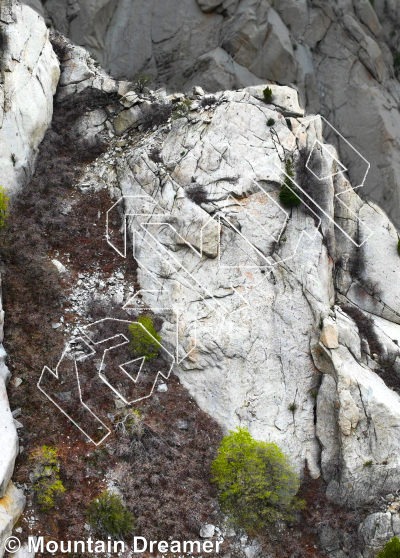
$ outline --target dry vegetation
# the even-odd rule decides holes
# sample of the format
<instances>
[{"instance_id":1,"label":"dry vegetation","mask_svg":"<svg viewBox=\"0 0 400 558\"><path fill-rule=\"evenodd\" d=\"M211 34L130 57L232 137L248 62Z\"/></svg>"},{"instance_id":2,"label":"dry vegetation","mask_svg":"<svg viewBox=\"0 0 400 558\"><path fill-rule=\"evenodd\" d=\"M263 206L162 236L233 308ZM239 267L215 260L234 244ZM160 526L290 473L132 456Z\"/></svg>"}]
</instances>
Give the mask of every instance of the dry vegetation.
<instances>
[{"instance_id":1,"label":"dry vegetation","mask_svg":"<svg viewBox=\"0 0 400 558\"><path fill-rule=\"evenodd\" d=\"M56 408L38 389L36 384L44 366L55 367L67 340L60 330L51 328L64 315L66 323L74 320L73 314L65 312L69 306L67 296L79 273L100 269L105 277L119 267L136 287L136 264L128 259L124 264L104 240L105 213L112 203L106 191L85 195L74 187L86 165L107 147L101 141L91 146L75 140L71 132L74 121L87 110L113 102L108 98L87 90L64 105L56 105L53 123L42 144L35 176L12 204L8 226L1 231L1 256L4 267L3 284L4 305L7 316L5 326L5 344L13 377L20 377L24 382L16 388L10 382L9 395L12 409L22 407L20 443L24 450L17 460L14 480L29 487L30 453L45 444L59 449L60 477L66 490L49 514L40 511L33 495L28 497L28 510L19 522L23 527L23 538L30 534L41 534L60 540L84 537L85 512L90 501L105 488L105 474L118 465L119 474L125 472L121 481L127 502L136 517L137 533L150 537L171 535L193 539L198 537L200 525L205 521L220 521L215 491L209 482L209 469L222 435L218 426L200 410L174 376L169 382L169 391L155 396L137 405L145 424L145 435L140 442L141 452L123 456L124 440L115 432L112 420L107 421L113 432L105 444L96 449ZM111 392L92 372L91 382L96 382L96 389L89 390L90 382L83 390L84 398L88 393L96 394L85 401L101 410L102 417L116 412L114 399ZM93 302L88 309L88 315L95 319L106 316L130 318L113 307ZM57 252L57 258L68 266L68 274L60 275L51 261ZM179 430L177 419L186 420L189 429ZM32 506L38 521L30 522ZM161 322L155 318L156 329L160 328ZM69 205L74 210L64 212Z\"/></svg>"}]
</instances>

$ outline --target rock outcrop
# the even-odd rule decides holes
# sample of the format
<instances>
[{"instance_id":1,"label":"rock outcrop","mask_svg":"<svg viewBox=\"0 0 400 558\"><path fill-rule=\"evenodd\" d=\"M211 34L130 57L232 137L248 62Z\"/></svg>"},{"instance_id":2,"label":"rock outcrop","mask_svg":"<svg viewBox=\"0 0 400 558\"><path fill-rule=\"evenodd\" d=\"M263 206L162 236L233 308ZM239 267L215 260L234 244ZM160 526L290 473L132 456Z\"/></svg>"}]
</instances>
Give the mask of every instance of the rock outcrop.
<instances>
[{"instance_id":1,"label":"rock outcrop","mask_svg":"<svg viewBox=\"0 0 400 558\"><path fill-rule=\"evenodd\" d=\"M0 558L4 553L4 543L7 537L11 535L12 529L22 513L25 505L25 498L23 490L19 489L12 483L11 479L14 469L15 460L18 454L19 448L18 437L14 419L9 404L7 395L6 386L10 378L10 373L5 363L6 354L2 344L4 335L3 331L4 311L3 313L0 297L0 452Z\"/></svg>"},{"instance_id":2,"label":"rock outcrop","mask_svg":"<svg viewBox=\"0 0 400 558\"><path fill-rule=\"evenodd\" d=\"M15 485L10 481L6 491L2 498L0 498L0 556L3 556L5 549L5 540L11 535L13 526L17 522L25 507L25 497L22 490L15 487Z\"/></svg>"},{"instance_id":3,"label":"rock outcrop","mask_svg":"<svg viewBox=\"0 0 400 558\"><path fill-rule=\"evenodd\" d=\"M42 17L29 7L12 0L0 0L0 184L9 195L15 194L30 178L34 170L38 148L51 121L53 109L53 98L59 78L59 64L50 42L48 29ZM14 525L22 513L25 503L23 491L15 487L11 481L15 460L19 450L19 445L15 421L11 412L6 389L10 374L5 362L6 354L2 344L3 336L4 313L0 301L0 500L0 557L4 552L4 541L10 535Z\"/></svg>"},{"instance_id":4,"label":"rock outcrop","mask_svg":"<svg viewBox=\"0 0 400 558\"><path fill-rule=\"evenodd\" d=\"M188 90L194 85L201 85L210 91L234 89L272 80L281 84L296 84L309 114L322 114L357 148L372 165L361 194L367 195L385 209L396 225L400 228L400 123L398 109L400 102L400 86L396 77L399 65L398 48L398 11L390 2L362 0L332 2L299 0L280 0L273 2L266 0L172 0L162 3L138 0L128 3L121 0L74 1L48 0L45 5L48 16L57 28L76 43L88 48L111 74L118 78L130 79L139 72L150 74L160 83L165 83L172 90ZM325 139L334 142L354 184L360 170L358 157L343 139L329 135Z\"/></svg>"},{"instance_id":5,"label":"rock outcrop","mask_svg":"<svg viewBox=\"0 0 400 558\"><path fill-rule=\"evenodd\" d=\"M288 451L297 469L302 472L305 463L314 479L322 474L328 485L328 497L336 502L355 505L374 502L379 495L398 490L400 401L396 372L400 355L400 288L395 279L400 267L395 230L383 211L372 203L362 201L346 177L335 149L324 142L322 119L305 116L293 89L271 85L272 103L265 104L262 85L208 96L197 87L189 98L163 92L142 94L126 91L129 85L114 81L113 91L120 90L122 111L107 118L117 134L110 150L89 168L82 182L108 188L128 217L128 229L139 268L142 302L163 317L162 337L172 353L178 349L178 376L200 405L227 429L243 424L259 439L273 440ZM287 159L294 159L295 178L302 205L288 209L281 205L279 195ZM172 118L141 135L144 125L163 106L171 106ZM94 114L87 114L80 127L89 134ZM111 88L111 82L97 76L91 86ZM180 342L175 347L176 328Z\"/></svg>"},{"instance_id":6,"label":"rock outcrop","mask_svg":"<svg viewBox=\"0 0 400 558\"><path fill-rule=\"evenodd\" d=\"M192 18L192 30L213 37L213 26L217 20L225 41L200 55L206 57L215 51L219 57L210 75L216 90L224 59L230 64L233 85L243 85L237 76L255 76L250 87L207 94L198 86L189 94L135 90L131 82L111 79L81 47L72 47L64 57L58 97L60 102L86 89L114 95L112 105L88 111L75 123L75 137L90 142L106 135L111 142L107 151L87 168L80 185L83 190L107 188L115 202L119 200L122 233L125 227L138 268L141 303L135 299L122 301L130 316L149 308L162 319L162 342L178 362L175 371L198 404L227 430L242 424L258 439L276 442L287 452L300 475L306 466L314 480L322 476L327 485L327 497L340 505L377 507L380 497L400 491L400 380L400 286L397 280L400 266L396 228L376 204L359 198L358 189L368 168L358 141L355 150L341 139L322 117L308 116L296 88L271 84L271 100L264 97L263 65L284 83L299 68L300 38L309 47L320 36L317 56L329 45L329 34L336 24L354 47L347 57L353 62L352 74L367 80L382 93L383 82L397 84L388 72L387 52L382 60L366 27L381 32L368 4L361 2L341 19L327 4L309 7L306 2L276 2L276 11L264 2L251 3L205 0L183 16ZM365 558L370 558L398 528L400 517L395 510L381 513L382 531L374 529L375 514L368 516L359 528ZM254 55L268 31L279 65ZM68 3L68 18L78 35L84 3ZM285 208L280 197L283 182L302 203ZM119 2L102 4L101 22L117 16ZM310 69L307 84L315 83L325 61L321 58L317 73ZM171 34L159 42L163 49L171 37L182 37L170 25ZM174 85L175 59L171 60L167 80ZM205 76L210 65L192 67ZM299 45L293 50L288 24ZM289 161L293 161L295 183L291 182ZM84 22L97 21L94 5L93 12ZM63 12L59 4L59 26L63 26ZM57 2L48 0L46 8L53 10ZM347 177L347 157L354 162ZM259 23L249 25L249 12ZM334 557L348 558L344 549ZM10 464L17 449L11 445ZM285 14L285 28L277 13ZM168 29L164 18L158 28Z\"/></svg>"},{"instance_id":7,"label":"rock outcrop","mask_svg":"<svg viewBox=\"0 0 400 558\"><path fill-rule=\"evenodd\" d=\"M34 169L38 148L51 121L53 109L53 98L59 78L59 66L57 58L53 51L49 38L49 32L43 19L32 9L24 4L9 0L1 0L0 5L0 68L1 72L0 85L0 183L9 193L13 193L30 178Z\"/></svg>"},{"instance_id":8,"label":"rock outcrop","mask_svg":"<svg viewBox=\"0 0 400 558\"><path fill-rule=\"evenodd\" d=\"M334 196L351 186L339 173L331 150L319 152L331 176L323 182L324 193L310 192L312 201L318 196L319 209L309 202L287 214L279 203L279 185L282 181L279 154L299 160L298 154L305 149L311 153L316 139L323 144L320 119L310 122L283 100L277 107L264 105L261 87L233 93L218 94L216 107L173 122L171 129L150 138L123 159L117 158L117 183L126 199L127 214L149 213L149 203L166 224L142 227L139 217L130 224L134 238L134 256L143 265L138 275L143 289L157 292L158 307L173 307L172 312L165 312L163 334L173 345L174 316L179 316L180 352L192 351L179 367L181 381L197 399L197 403L228 429L240 424L248 426L255 438L272 440L289 451L300 472L305 461L312 475L320 475L320 447L322 473L329 483L328 495L339 502L366 502L374 499L378 494L398 489L399 442L395 425L400 426L399 395L376 374L378 365L362 354L359 327L338 307L357 302L351 295L355 282L335 301L334 268L338 274L342 260L349 255L346 231L335 227ZM386 267L375 266L375 280L383 286L375 296L367 294L368 287L356 278L357 287L377 305L382 326L396 327L381 315L382 300L388 300L387 310L398 316L400 308L395 277L400 265L389 221L376 207L366 207L350 188L346 209L354 214L355 234L370 225L373 232L376 225L364 217L371 208L386 222L364 244L371 266L386 244ZM388 364L400 355L400 348L389 339ZM148 154L157 146L163 163L154 163ZM142 202L128 196L148 195L152 199ZM152 294L144 292L143 301L152 306ZM203 193L201 203L192 201L196 191ZM270 117L276 121L272 129L266 125ZM282 113L297 113L296 117L284 118ZM317 390L316 426L314 410ZM226 320L223 327L217 327L220 320ZM315 214L323 220L321 228ZM193 325L198 320L196 334Z\"/></svg>"}]
</instances>

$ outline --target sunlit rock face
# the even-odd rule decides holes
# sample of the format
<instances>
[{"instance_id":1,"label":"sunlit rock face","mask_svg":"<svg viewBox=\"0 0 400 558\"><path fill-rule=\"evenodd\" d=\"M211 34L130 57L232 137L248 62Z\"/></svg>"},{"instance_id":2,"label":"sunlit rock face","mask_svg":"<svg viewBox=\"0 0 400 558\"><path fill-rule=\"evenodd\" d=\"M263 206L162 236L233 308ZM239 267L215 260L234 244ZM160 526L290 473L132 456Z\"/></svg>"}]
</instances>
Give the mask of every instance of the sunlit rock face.
<instances>
[{"instance_id":1,"label":"sunlit rock face","mask_svg":"<svg viewBox=\"0 0 400 558\"><path fill-rule=\"evenodd\" d=\"M59 77L59 65L49 39L49 32L42 17L28 6L14 2L2 2L1 19L2 54L0 62L1 71L0 94L0 184L12 194L30 178L34 169L38 148L51 121L53 110L53 100Z\"/></svg>"},{"instance_id":2,"label":"sunlit rock face","mask_svg":"<svg viewBox=\"0 0 400 558\"><path fill-rule=\"evenodd\" d=\"M153 0L78 0L71 2L48 0L45 5L49 17L56 27L78 44L90 50L114 77L130 79L139 72L151 75L172 90L187 90L194 85L200 85L210 91L233 89L258 84L270 79L282 85L292 83L301 92L302 102L309 113L322 114L358 149L372 166L360 195L366 195L383 207L396 225L400 228L400 119L398 109L400 102L400 86L396 76L399 66L393 56L398 49L397 29L399 17L398 4L376 0L373 7L369 0L342 0L338 2L295 0L279 0L272 3L265 0L171 0L164 2ZM358 159L345 141L327 136L339 151L343 162L349 169L351 179L355 180L360 170ZM37 4L40 0L28 0Z\"/></svg>"},{"instance_id":3,"label":"sunlit rock face","mask_svg":"<svg viewBox=\"0 0 400 558\"><path fill-rule=\"evenodd\" d=\"M81 87L90 86L120 93L121 112L108 116L100 130L112 129L115 135L108 152L87 170L82 182L107 188L128 217L128 233L139 268L142 303L163 317L162 337L171 354L177 354L176 372L200 406L228 430L242 424L257 438L276 442L286 449L299 473L306 466L314 478L324 476L331 500L350 504L374 501L379 493L398 490L399 442L396 432L400 422L398 389L382 375L382 362L396 367L400 361L400 287L393 279L399 268L396 231L383 211L370 202L364 203L348 179L337 151L324 140L322 117L307 116L294 89L271 84L271 103L265 103L264 85L206 95L198 87L187 97L163 92L139 94L129 90L129 84L97 74L87 78L81 49L74 48L65 68L59 94L63 98L74 84L68 70L80 61ZM302 204L287 209L280 202L280 191L287 159L293 160L295 179L301 190ZM141 131L143 118L161 103L171 104L172 112L185 100L187 113ZM98 109L77 122L77 135L92 136Z\"/></svg>"}]
</instances>

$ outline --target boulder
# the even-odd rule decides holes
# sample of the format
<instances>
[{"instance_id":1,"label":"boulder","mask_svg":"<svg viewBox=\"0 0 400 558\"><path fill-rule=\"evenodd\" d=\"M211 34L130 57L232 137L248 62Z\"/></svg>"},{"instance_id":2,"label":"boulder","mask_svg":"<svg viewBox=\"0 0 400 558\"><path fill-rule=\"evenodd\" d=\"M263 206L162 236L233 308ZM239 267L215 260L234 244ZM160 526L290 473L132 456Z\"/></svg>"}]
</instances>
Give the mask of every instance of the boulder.
<instances>
[{"instance_id":1,"label":"boulder","mask_svg":"<svg viewBox=\"0 0 400 558\"><path fill-rule=\"evenodd\" d=\"M13 527L21 515L24 509L26 499L22 490L16 488L14 484L10 481L8 484L6 492L0 500L0 558L2 558L4 551L4 544L7 538L11 535Z\"/></svg>"},{"instance_id":2,"label":"boulder","mask_svg":"<svg viewBox=\"0 0 400 558\"><path fill-rule=\"evenodd\" d=\"M300 212L289 222L278 200L281 175L277 150L267 120L272 117L281 143L288 149L294 149L295 137L282 113L301 114L296 92L287 87L271 86L274 93L271 106L263 101L263 86L216 94L217 104L205 113L191 111L198 123L181 119L173 121L171 131L166 130L161 154L166 175L147 156L153 141L150 134L140 147L129 153L126 162L116 159L124 196L147 195L158 206L157 213L168 212L168 227L145 225L151 235L143 239L137 219L132 225L134 236L134 253L144 267L153 271L163 282L156 306L173 305L180 316L182 336L178 350L182 355L193 349L176 369L181 381L205 411L218 420L225 430L245 424L256 438L275 442L286 450L297 470L301 471L306 463L314 479L320 475L318 445L315 438L313 390L319 381L309 351L313 330L319 326L322 311L326 317L333 301L329 257L312 218ZM174 350L174 321L169 313L164 315L163 340ZM156 286L154 279L138 270L147 305L151 306L151 292ZM130 197L126 202L126 211L133 214L149 210ZM203 189L205 202L197 205L189 196L194 187ZM185 282L176 282L176 276L168 278L171 265L179 267L186 278ZM197 328L197 342L194 348L193 322L198 314L207 316ZM218 222L209 217L218 210L228 222L222 222L222 234L218 233ZM271 262L275 259L287 261L279 271ZM169 255L158 256L161 246L170 247ZM285 240L278 248L276 243L283 229ZM196 282L208 286L202 296ZM300 239L301 245L298 257L292 258ZM304 293L296 287L297 281L304 283ZM221 239L223 257L217 258ZM239 264L247 271L244 275L238 269ZM301 235L304 228L310 232L309 236Z\"/></svg>"},{"instance_id":3,"label":"boulder","mask_svg":"<svg viewBox=\"0 0 400 558\"><path fill-rule=\"evenodd\" d=\"M363 555L366 558L375 558L379 552L383 549L384 546L394 535L392 516L389 512L383 513L379 512L368 515L359 527L359 533L364 543L365 547Z\"/></svg>"},{"instance_id":4,"label":"boulder","mask_svg":"<svg viewBox=\"0 0 400 558\"><path fill-rule=\"evenodd\" d=\"M9 404L4 380L0 377L0 438L2 441L2 451L0 457L0 497L3 497L6 491L13 473L15 460L18 454L19 445L18 438L14 421Z\"/></svg>"},{"instance_id":5,"label":"boulder","mask_svg":"<svg viewBox=\"0 0 400 558\"><path fill-rule=\"evenodd\" d=\"M113 123L115 132L118 135L122 135L126 131L131 128L137 127L140 123L141 118L143 117L143 113L140 106L135 106L130 108L119 113L119 115L115 118Z\"/></svg>"},{"instance_id":6,"label":"boulder","mask_svg":"<svg viewBox=\"0 0 400 558\"><path fill-rule=\"evenodd\" d=\"M102 109L96 109L91 111L77 120L75 124L76 124L75 132L80 138L85 140L92 144L96 142L99 137L100 133L106 129L105 124L108 118L106 111Z\"/></svg>"},{"instance_id":7,"label":"boulder","mask_svg":"<svg viewBox=\"0 0 400 558\"><path fill-rule=\"evenodd\" d=\"M274 106L282 110L282 111L285 116L304 116L304 109L300 107L298 92L294 89L290 87L264 84L253 87L248 87L243 90L255 98L265 102L264 91L267 86L272 90L272 102Z\"/></svg>"},{"instance_id":8,"label":"boulder","mask_svg":"<svg viewBox=\"0 0 400 558\"><path fill-rule=\"evenodd\" d=\"M329 498L337 502L358 503L371 502L384 491L399 490L398 473L400 469L399 450L399 441L395 433L397 427L400 423L400 396L387 387L382 379L364 365L358 363L348 349L340 345L338 349L325 353L325 357L333 366L329 372L332 378L325 377L318 394L317 417L317 433L322 445L322 468L324 476L329 483L327 493ZM371 428L374 442L371 444Z\"/></svg>"},{"instance_id":9,"label":"boulder","mask_svg":"<svg viewBox=\"0 0 400 558\"><path fill-rule=\"evenodd\" d=\"M329 318L325 318L323 322L323 326L321 336L321 342L329 349L335 349L339 347L338 329L336 324L333 320Z\"/></svg>"},{"instance_id":10,"label":"boulder","mask_svg":"<svg viewBox=\"0 0 400 558\"><path fill-rule=\"evenodd\" d=\"M183 357L175 373L203 409L216 419L226 430L245 424L255 438L274 442L285 449L299 473L306 464L314 479L322 473L328 485L328 497L339 503L369 503L384 491L399 490L399 442L388 424L400 426L399 397L384 382L363 360L358 326L343 310L334 307L333 275L327 247L341 263L344 252L352 254L350 238L358 228L347 224L348 238L334 224L335 211L340 218L338 225L348 222L347 214L362 218L361 238L372 225L367 214L374 206L361 201L344 176L337 173L337 151L322 143L322 121L304 119L296 90L271 84L272 102L266 105L262 85L216 94L217 103L205 113L191 111L192 120L180 119L172 122L171 129L164 129L160 168L147 157L153 145L152 133L125 160L116 160L123 196L148 195L147 202L127 198L124 210L131 214L149 213L148 203L165 216L168 226L147 222L146 229L152 234L144 239L138 217L131 223L135 256L140 263L139 278L145 303L152 307L152 291L157 290L157 308L173 305L181 319L178 351ZM278 200L282 178L279 154L283 148L292 153L296 145L312 148L318 139L326 197L322 202L326 212L320 229L310 214L297 208L289 221ZM176 324L166 312L162 335L170 350L174 351ZM378 264L371 273L394 304L396 291L386 283L384 266ZM377 223L383 243L393 236L384 213ZM348 300L359 303L351 294L355 279L349 270ZM362 248L384 253L370 238ZM387 354L395 358L394 341L385 341ZM335 207L334 195L345 192L345 203ZM200 188L203 201L193 202L191 191ZM206 316L194 335L193 325L198 315ZM265 123L271 118L275 119L274 134ZM313 394L318 390L315 426ZM381 297L376 303L389 306L389 298ZM318 391L320 375L315 375L316 367L324 377ZM385 267L393 273L392 264L389 258ZM322 323L321 343L316 335ZM182 273L186 281L176 281ZM220 222L213 218L220 211ZM153 270L153 277L142 269Z\"/></svg>"},{"instance_id":11,"label":"boulder","mask_svg":"<svg viewBox=\"0 0 400 558\"><path fill-rule=\"evenodd\" d=\"M70 56L63 64L63 69L59 83L61 87L68 85L74 84L93 78L96 74L88 67L89 57L89 53L84 48L76 46L73 51L73 56Z\"/></svg>"},{"instance_id":12,"label":"boulder","mask_svg":"<svg viewBox=\"0 0 400 558\"><path fill-rule=\"evenodd\" d=\"M203 538L211 538L214 536L215 532L215 526L211 524L205 524L201 527L200 532L200 536Z\"/></svg>"}]
</instances>

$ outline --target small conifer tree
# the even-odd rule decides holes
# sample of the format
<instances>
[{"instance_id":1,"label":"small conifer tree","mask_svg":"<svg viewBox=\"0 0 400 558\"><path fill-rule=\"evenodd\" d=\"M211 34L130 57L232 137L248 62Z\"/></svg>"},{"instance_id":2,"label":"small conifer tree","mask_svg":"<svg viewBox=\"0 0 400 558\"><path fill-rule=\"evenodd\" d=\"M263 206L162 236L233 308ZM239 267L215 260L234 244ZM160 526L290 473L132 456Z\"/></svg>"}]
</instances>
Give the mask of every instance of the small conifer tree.
<instances>
[{"instance_id":1,"label":"small conifer tree","mask_svg":"<svg viewBox=\"0 0 400 558\"><path fill-rule=\"evenodd\" d=\"M100 496L92 500L86 513L90 526L100 535L105 536L122 537L129 534L133 531L134 523L134 518L131 512L124 505L119 495L110 493L106 489Z\"/></svg>"},{"instance_id":2,"label":"small conifer tree","mask_svg":"<svg viewBox=\"0 0 400 558\"><path fill-rule=\"evenodd\" d=\"M296 192L296 189L292 180L294 178L293 165L292 160L288 159L285 164L285 169L286 175L285 179L281 187L280 195L279 197L282 204L287 207L297 206L302 202Z\"/></svg>"},{"instance_id":3,"label":"small conifer tree","mask_svg":"<svg viewBox=\"0 0 400 558\"><path fill-rule=\"evenodd\" d=\"M263 90L264 100L267 104L271 104L273 95L272 89L269 87L267 87Z\"/></svg>"}]
</instances>

